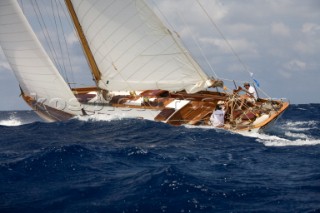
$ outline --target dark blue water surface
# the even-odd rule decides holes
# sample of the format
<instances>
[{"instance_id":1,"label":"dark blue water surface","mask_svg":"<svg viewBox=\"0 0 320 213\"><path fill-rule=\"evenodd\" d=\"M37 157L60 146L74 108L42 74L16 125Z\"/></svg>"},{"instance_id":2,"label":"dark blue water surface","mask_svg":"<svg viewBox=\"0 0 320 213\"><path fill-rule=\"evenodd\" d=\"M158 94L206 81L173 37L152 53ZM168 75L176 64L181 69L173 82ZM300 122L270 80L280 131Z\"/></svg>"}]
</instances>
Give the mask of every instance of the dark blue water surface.
<instances>
[{"instance_id":1,"label":"dark blue water surface","mask_svg":"<svg viewBox=\"0 0 320 213\"><path fill-rule=\"evenodd\" d=\"M161 123L142 120L124 119L107 120L102 117L89 119L73 119L67 122L43 123L32 111L8 112L0 112L0 212L174 212L320 212L320 104L315 104L291 106L271 131L265 134L240 135L220 130L183 127L174 127Z\"/></svg>"}]
</instances>

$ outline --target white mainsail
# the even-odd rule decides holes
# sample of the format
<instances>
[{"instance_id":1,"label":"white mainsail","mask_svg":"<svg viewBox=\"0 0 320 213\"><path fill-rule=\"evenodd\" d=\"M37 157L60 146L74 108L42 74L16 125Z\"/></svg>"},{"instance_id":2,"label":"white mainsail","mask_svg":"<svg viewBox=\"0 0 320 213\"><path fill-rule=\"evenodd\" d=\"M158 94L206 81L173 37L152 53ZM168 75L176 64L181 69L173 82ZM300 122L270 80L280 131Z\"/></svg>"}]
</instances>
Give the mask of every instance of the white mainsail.
<instances>
[{"instance_id":1,"label":"white mainsail","mask_svg":"<svg viewBox=\"0 0 320 213\"><path fill-rule=\"evenodd\" d=\"M0 0L0 44L7 59L19 82L21 88L26 95L34 98L38 101L46 105L56 109L62 110L71 114L76 115L81 114L80 104L76 99L72 92L48 56L37 38L18 4L17 0Z\"/></svg>"},{"instance_id":2,"label":"white mainsail","mask_svg":"<svg viewBox=\"0 0 320 213\"><path fill-rule=\"evenodd\" d=\"M174 91L185 90L190 93L196 92L204 89L208 87L206 83L208 79L207 75L193 59L179 41L178 37L163 25L161 21L149 7L144 0L71 0L80 23L102 76L98 83L98 87L113 91L118 90L126 91L156 89L161 89Z\"/></svg>"}]
</instances>

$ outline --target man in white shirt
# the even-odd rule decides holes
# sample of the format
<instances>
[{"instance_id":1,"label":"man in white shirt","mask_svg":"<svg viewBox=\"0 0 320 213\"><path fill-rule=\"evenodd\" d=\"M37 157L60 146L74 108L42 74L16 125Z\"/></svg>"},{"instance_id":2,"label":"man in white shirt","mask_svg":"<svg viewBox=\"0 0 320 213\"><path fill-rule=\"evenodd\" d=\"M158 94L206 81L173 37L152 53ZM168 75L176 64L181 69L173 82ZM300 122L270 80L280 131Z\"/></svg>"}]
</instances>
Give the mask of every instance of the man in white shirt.
<instances>
[{"instance_id":1,"label":"man in white shirt","mask_svg":"<svg viewBox=\"0 0 320 213\"><path fill-rule=\"evenodd\" d=\"M244 85L245 89L241 89L246 92L246 94L241 96L240 99L241 99L241 103L239 109L243 109L242 108L245 103L248 104L254 104L256 101L258 97L257 98L257 93L254 87L252 86L248 83L244 83Z\"/></svg>"},{"instance_id":2,"label":"man in white shirt","mask_svg":"<svg viewBox=\"0 0 320 213\"><path fill-rule=\"evenodd\" d=\"M210 123L211 121L212 126L217 127L223 127L224 125L224 120L225 112L221 107L218 103L215 110L212 114L210 118Z\"/></svg>"},{"instance_id":3,"label":"man in white shirt","mask_svg":"<svg viewBox=\"0 0 320 213\"><path fill-rule=\"evenodd\" d=\"M257 98L257 93L254 87L249 84L250 83L244 83L244 87L245 87L247 91L246 91L248 95L252 98L254 98L254 100L257 100L258 96Z\"/></svg>"}]
</instances>

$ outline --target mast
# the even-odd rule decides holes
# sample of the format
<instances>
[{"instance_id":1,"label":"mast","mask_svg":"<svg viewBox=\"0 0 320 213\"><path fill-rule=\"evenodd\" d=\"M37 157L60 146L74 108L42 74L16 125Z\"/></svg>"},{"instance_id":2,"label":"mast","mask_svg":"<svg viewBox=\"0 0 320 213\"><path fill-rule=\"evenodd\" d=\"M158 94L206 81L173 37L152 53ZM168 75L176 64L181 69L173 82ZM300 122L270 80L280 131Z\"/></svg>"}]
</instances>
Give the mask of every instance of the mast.
<instances>
[{"instance_id":1,"label":"mast","mask_svg":"<svg viewBox=\"0 0 320 213\"><path fill-rule=\"evenodd\" d=\"M98 84L99 80L101 80L101 73L98 67L94 58L91 50L88 44L88 42L85 36L80 23L76 14L72 3L71 0L65 0L66 5L68 9L74 24L80 39L81 44L90 67L96 83Z\"/></svg>"}]
</instances>

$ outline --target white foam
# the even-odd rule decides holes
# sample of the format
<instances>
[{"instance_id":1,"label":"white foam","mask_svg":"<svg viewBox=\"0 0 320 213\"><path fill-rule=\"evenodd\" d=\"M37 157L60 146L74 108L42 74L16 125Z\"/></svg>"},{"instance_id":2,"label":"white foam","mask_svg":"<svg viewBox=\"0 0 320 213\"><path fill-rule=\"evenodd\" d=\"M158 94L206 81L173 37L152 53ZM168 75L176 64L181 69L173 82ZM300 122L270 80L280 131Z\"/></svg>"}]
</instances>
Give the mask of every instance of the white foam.
<instances>
[{"instance_id":1,"label":"white foam","mask_svg":"<svg viewBox=\"0 0 320 213\"><path fill-rule=\"evenodd\" d=\"M307 109L303 108L299 108L301 107L297 108L297 109L305 111L307 111Z\"/></svg>"},{"instance_id":2,"label":"white foam","mask_svg":"<svg viewBox=\"0 0 320 213\"><path fill-rule=\"evenodd\" d=\"M286 136L296 138L305 139L309 139L309 138L306 134L300 133L295 133L288 131L286 131L285 134Z\"/></svg>"},{"instance_id":3,"label":"white foam","mask_svg":"<svg viewBox=\"0 0 320 213\"><path fill-rule=\"evenodd\" d=\"M296 137L293 139L289 139L283 138L273 135L269 135L261 133L252 133L246 132L248 133L241 133L242 135L250 137L253 137L257 139L257 141L262 143L266 146L278 146L276 147L285 146L301 146L312 145L316 145L320 144L320 140L309 137L307 135L303 134L298 134L287 132L286 134L292 137Z\"/></svg>"},{"instance_id":4,"label":"white foam","mask_svg":"<svg viewBox=\"0 0 320 213\"><path fill-rule=\"evenodd\" d=\"M290 122L290 121L286 123L286 126L290 126L294 127L299 126L309 126L313 127L317 125L318 123L318 121L314 121L312 120L310 121L300 121Z\"/></svg>"},{"instance_id":5,"label":"white foam","mask_svg":"<svg viewBox=\"0 0 320 213\"><path fill-rule=\"evenodd\" d=\"M303 132L308 131L314 128L308 128L294 127L285 127L284 129L286 130L298 132Z\"/></svg>"},{"instance_id":6,"label":"white foam","mask_svg":"<svg viewBox=\"0 0 320 213\"><path fill-rule=\"evenodd\" d=\"M78 116L77 116L72 119L77 119L81 121L89 122L104 121L120 120L124 118L125 118L125 116L120 114L114 114L110 115L106 114L93 114L95 115Z\"/></svg>"},{"instance_id":7,"label":"white foam","mask_svg":"<svg viewBox=\"0 0 320 213\"><path fill-rule=\"evenodd\" d=\"M318 122L319 121L304 121L290 122L290 121L288 122L281 127L285 130L293 131L298 132L310 131L309 130L317 128Z\"/></svg>"},{"instance_id":8,"label":"white foam","mask_svg":"<svg viewBox=\"0 0 320 213\"><path fill-rule=\"evenodd\" d=\"M318 121L314 121L312 120L310 121L299 121L293 122L289 122L286 124L290 126L303 125L315 125L319 122Z\"/></svg>"},{"instance_id":9,"label":"white foam","mask_svg":"<svg viewBox=\"0 0 320 213\"><path fill-rule=\"evenodd\" d=\"M23 124L20 120L13 118L9 118L11 119L5 120L0 121L0 125L5 126L19 126Z\"/></svg>"},{"instance_id":10,"label":"white foam","mask_svg":"<svg viewBox=\"0 0 320 213\"><path fill-rule=\"evenodd\" d=\"M260 141L263 143L267 146L279 146L277 147L284 146L305 146L318 145L320 144L320 140L314 140L310 139L302 140L304 139L300 139L296 140L280 140Z\"/></svg>"},{"instance_id":11,"label":"white foam","mask_svg":"<svg viewBox=\"0 0 320 213\"><path fill-rule=\"evenodd\" d=\"M187 128L193 129L192 128L208 129L218 129L212 126L207 125L209 126L195 125L184 124L183 126Z\"/></svg>"}]
</instances>

